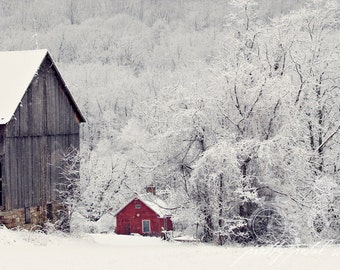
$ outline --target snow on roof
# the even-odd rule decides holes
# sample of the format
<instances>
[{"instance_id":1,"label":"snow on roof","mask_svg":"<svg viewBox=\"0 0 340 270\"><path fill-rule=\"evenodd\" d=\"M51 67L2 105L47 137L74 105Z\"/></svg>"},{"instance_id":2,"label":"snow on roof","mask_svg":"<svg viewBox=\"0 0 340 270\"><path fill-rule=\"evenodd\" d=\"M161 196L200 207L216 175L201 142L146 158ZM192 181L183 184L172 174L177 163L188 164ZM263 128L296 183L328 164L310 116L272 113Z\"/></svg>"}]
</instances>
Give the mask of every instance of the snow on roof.
<instances>
[{"instance_id":1,"label":"snow on roof","mask_svg":"<svg viewBox=\"0 0 340 270\"><path fill-rule=\"evenodd\" d=\"M48 53L46 49L43 50L15 51L0 52L0 124L5 124L10 121L14 113L40 66L43 60Z\"/></svg>"},{"instance_id":2,"label":"snow on roof","mask_svg":"<svg viewBox=\"0 0 340 270\"><path fill-rule=\"evenodd\" d=\"M148 194L139 195L139 198L150 208L156 213L160 216L162 216L171 215L171 214L164 201L154 195L150 194L152 193L146 193Z\"/></svg>"},{"instance_id":3,"label":"snow on roof","mask_svg":"<svg viewBox=\"0 0 340 270\"><path fill-rule=\"evenodd\" d=\"M121 208L117 211L115 212L114 216L115 216L119 213L128 205L134 200L137 199L141 200L143 203L161 217L167 216L171 216L171 212L164 201L152 194L148 193L148 194L137 195L135 196L130 200Z\"/></svg>"}]
</instances>

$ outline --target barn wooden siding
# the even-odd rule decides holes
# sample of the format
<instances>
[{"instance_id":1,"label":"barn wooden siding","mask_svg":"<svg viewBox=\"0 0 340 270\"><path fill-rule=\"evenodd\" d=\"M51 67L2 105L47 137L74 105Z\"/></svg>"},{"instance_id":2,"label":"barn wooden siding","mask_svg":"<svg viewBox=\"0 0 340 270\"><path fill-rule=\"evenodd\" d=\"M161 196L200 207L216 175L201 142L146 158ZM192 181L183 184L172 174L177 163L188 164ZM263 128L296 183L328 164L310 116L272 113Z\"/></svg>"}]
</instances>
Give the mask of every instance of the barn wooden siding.
<instances>
[{"instance_id":1,"label":"barn wooden siding","mask_svg":"<svg viewBox=\"0 0 340 270\"><path fill-rule=\"evenodd\" d=\"M63 181L58 170L58 159L60 151L64 151L71 146L79 148L79 124L83 121L81 116L75 107L75 105L58 72L55 68L48 54L47 55L16 111L13 118L6 126L6 131L2 130L3 138L3 153L2 157L3 161L3 202L5 202L5 210L17 209L27 207L38 206L57 201L56 190L59 181ZM0 136L0 152L1 150L1 134Z\"/></svg>"}]
</instances>

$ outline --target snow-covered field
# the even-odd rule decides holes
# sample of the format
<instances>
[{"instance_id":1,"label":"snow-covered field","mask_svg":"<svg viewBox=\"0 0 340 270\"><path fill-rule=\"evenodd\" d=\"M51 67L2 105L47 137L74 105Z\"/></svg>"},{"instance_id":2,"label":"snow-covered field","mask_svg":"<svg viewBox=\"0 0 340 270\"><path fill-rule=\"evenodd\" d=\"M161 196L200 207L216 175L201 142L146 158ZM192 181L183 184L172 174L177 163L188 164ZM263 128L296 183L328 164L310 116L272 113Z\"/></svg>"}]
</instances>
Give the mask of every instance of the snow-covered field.
<instances>
[{"instance_id":1,"label":"snow-covered field","mask_svg":"<svg viewBox=\"0 0 340 270\"><path fill-rule=\"evenodd\" d=\"M157 238L153 238L137 236L121 236L113 234L88 234L80 236L48 235L29 232L15 232L0 228L0 270L15 269L35 270L42 269L52 270L57 269L94 269L98 270L111 269L155 269L159 270L170 269L174 270L189 269L211 269L216 266L220 269L297 269L301 270L306 269L338 269L340 262L340 247L320 243L314 247L306 248L254 248L220 247L202 244L193 244L173 242L165 242Z\"/></svg>"}]
</instances>

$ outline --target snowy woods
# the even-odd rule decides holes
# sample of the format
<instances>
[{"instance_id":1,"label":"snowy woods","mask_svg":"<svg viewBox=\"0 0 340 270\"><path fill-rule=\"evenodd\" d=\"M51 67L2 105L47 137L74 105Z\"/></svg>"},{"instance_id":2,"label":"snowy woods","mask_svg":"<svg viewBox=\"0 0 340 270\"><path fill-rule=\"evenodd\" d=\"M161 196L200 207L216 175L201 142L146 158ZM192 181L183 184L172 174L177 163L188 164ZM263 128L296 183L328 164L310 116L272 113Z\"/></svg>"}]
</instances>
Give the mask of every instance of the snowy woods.
<instances>
[{"instance_id":1,"label":"snowy woods","mask_svg":"<svg viewBox=\"0 0 340 270\"><path fill-rule=\"evenodd\" d=\"M80 181L76 183L77 191L67 200L73 212L90 222L98 221L104 214L116 212L135 192L143 192L146 185L151 184L157 186L157 194L171 205L176 228L209 242L223 243L276 242L284 241L308 243L322 239L334 239L340 237L340 21L339 1L312 0L308 1L202 0L102 0L18 1L0 1L1 50L16 50L48 48L88 122L82 128L80 163Z\"/></svg>"}]
</instances>

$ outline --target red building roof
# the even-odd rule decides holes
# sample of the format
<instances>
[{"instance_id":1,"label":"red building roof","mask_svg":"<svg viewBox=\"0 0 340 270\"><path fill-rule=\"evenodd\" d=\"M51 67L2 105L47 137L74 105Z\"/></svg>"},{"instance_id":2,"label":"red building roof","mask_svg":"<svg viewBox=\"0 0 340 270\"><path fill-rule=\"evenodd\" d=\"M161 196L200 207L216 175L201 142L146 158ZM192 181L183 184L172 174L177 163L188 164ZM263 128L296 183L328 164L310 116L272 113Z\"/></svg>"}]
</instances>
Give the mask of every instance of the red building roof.
<instances>
[{"instance_id":1,"label":"red building roof","mask_svg":"<svg viewBox=\"0 0 340 270\"><path fill-rule=\"evenodd\" d=\"M115 213L115 216L125 209L130 203L137 199L141 200L142 202L160 217L169 216L171 215L171 213L165 202L159 198L151 194L145 194L141 195L137 195L134 197L127 203Z\"/></svg>"},{"instance_id":2,"label":"red building roof","mask_svg":"<svg viewBox=\"0 0 340 270\"><path fill-rule=\"evenodd\" d=\"M147 194L134 197L132 200L131 200L122 208L115 214L117 223L116 232L118 234L126 234L137 233L143 235L149 235L160 236L163 230L172 230L173 227L169 211L164 207L165 205L163 201L151 194Z\"/></svg>"}]
</instances>

